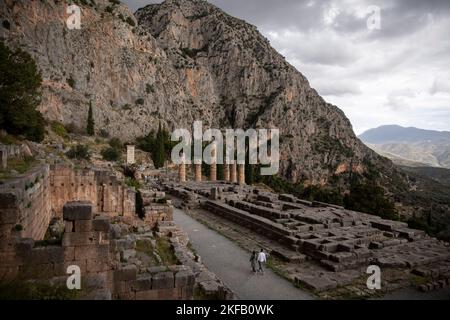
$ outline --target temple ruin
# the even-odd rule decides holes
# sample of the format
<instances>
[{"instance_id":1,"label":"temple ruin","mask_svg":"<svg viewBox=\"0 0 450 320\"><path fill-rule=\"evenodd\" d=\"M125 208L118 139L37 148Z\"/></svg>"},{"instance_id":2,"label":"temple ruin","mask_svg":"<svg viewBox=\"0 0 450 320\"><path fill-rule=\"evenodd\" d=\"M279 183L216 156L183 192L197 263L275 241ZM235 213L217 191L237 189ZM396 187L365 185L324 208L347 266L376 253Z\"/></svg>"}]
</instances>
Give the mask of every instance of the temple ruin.
<instances>
[{"instance_id":1,"label":"temple ruin","mask_svg":"<svg viewBox=\"0 0 450 320\"><path fill-rule=\"evenodd\" d=\"M291 281L317 292L329 290L348 284L365 274L368 265L376 265L384 269L404 270L404 274L419 275L433 275L433 283L422 285L420 289L425 291L446 286L450 279L450 249L448 244L426 235L424 231L409 228L406 223L382 219L378 216L347 210L339 206L302 200L287 194L278 194L252 187L230 182L190 182L181 184L165 181L166 191L180 200L183 210L197 212L196 216L202 216L202 211L209 214L204 218L211 225L210 214L216 215L234 225L240 230L246 230L266 240L272 255L287 263L290 267L284 271Z\"/></svg>"}]
</instances>

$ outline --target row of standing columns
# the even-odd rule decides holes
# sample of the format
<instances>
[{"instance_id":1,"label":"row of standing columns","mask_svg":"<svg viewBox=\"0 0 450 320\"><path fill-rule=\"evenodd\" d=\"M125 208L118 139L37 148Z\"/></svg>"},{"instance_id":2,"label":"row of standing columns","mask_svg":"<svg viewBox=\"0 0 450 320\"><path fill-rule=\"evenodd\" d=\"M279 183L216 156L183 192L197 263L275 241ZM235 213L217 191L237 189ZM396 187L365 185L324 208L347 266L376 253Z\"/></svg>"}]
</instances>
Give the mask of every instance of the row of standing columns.
<instances>
[{"instance_id":1,"label":"row of standing columns","mask_svg":"<svg viewBox=\"0 0 450 320\"><path fill-rule=\"evenodd\" d=\"M234 183L237 183L241 185L245 184L245 165L241 164L238 165L234 164L225 164L223 170L224 180ZM195 182L202 182L202 169L201 164L194 164L194 178ZM183 163L179 165L179 182L186 182L186 165ZM217 181L217 164L214 163L210 165L210 181Z\"/></svg>"}]
</instances>

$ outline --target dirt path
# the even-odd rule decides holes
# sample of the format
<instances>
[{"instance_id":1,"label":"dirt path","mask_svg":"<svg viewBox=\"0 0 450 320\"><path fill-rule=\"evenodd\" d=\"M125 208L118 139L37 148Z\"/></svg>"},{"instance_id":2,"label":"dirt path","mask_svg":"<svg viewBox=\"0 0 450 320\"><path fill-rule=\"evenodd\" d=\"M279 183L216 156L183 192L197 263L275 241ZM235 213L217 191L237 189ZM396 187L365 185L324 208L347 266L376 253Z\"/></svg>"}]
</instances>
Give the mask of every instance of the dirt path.
<instances>
[{"instance_id":1,"label":"dirt path","mask_svg":"<svg viewBox=\"0 0 450 320\"><path fill-rule=\"evenodd\" d=\"M208 228L183 212L178 209L174 209L174 221L188 233L192 244L195 249L202 258L203 263L213 272L236 294L238 299L242 299L253 300L257 299L268 300L292 300L315 299L310 294L295 287L289 282L274 273L270 270L266 269L264 275L255 275L250 269L249 254L244 250L220 234Z\"/></svg>"}]
</instances>

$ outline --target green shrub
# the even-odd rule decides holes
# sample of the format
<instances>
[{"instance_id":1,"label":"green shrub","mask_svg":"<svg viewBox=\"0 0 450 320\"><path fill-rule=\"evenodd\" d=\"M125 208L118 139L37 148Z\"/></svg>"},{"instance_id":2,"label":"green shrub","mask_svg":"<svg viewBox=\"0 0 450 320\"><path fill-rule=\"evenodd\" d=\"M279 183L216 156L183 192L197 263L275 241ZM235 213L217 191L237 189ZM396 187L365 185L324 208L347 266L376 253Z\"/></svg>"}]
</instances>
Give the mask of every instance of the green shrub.
<instances>
[{"instance_id":1,"label":"green shrub","mask_svg":"<svg viewBox=\"0 0 450 320\"><path fill-rule=\"evenodd\" d=\"M0 42L0 127L4 129L9 133L15 135L24 135L27 139L39 142L43 140L45 132L45 122L43 116L37 109L41 101L41 88L42 78L40 73L37 68L36 63L28 53L19 49L12 51L2 42Z\"/></svg>"},{"instance_id":2,"label":"green shrub","mask_svg":"<svg viewBox=\"0 0 450 320\"><path fill-rule=\"evenodd\" d=\"M154 88L153 85L148 83L147 85L146 83L146 93L149 94L154 92Z\"/></svg>"},{"instance_id":3,"label":"green shrub","mask_svg":"<svg viewBox=\"0 0 450 320\"><path fill-rule=\"evenodd\" d=\"M77 145L73 147L65 154L70 158L73 159L83 160L82 159L86 160L90 160L91 155L90 151L89 146L85 145Z\"/></svg>"},{"instance_id":4,"label":"green shrub","mask_svg":"<svg viewBox=\"0 0 450 320\"><path fill-rule=\"evenodd\" d=\"M56 121L54 121L53 123L52 121L51 127L52 131L57 134L57 135L61 137L65 137L67 136L67 132L66 129L63 124L60 123Z\"/></svg>"},{"instance_id":5,"label":"green shrub","mask_svg":"<svg viewBox=\"0 0 450 320\"><path fill-rule=\"evenodd\" d=\"M109 161L116 161L120 160L121 155L120 151L114 148L110 147L103 149L101 152L103 159Z\"/></svg>"},{"instance_id":6,"label":"green shrub","mask_svg":"<svg viewBox=\"0 0 450 320\"><path fill-rule=\"evenodd\" d=\"M68 85L72 88L75 88L76 82L72 77L68 78L67 81Z\"/></svg>"},{"instance_id":7,"label":"green shrub","mask_svg":"<svg viewBox=\"0 0 450 320\"><path fill-rule=\"evenodd\" d=\"M138 98L135 102L136 105L143 105L145 101L144 100L143 98Z\"/></svg>"},{"instance_id":8,"label":"green shrub","mask_svg":"<svg viewBox=\"0 0 450 320\"><path fill-rule=\"evenodd\" d=\"M353 182L350 189L350 193L344 197L344 202L345 208L356 211L377 215L385 219L398 220L397 212L393 203L386 198L384 191L381 187L371 182L363 183L357 182Z\"/></svg>"},{"instance_id":9,"label":"green shrub","mask_svg":"<svg viewBox=\"0 0 450 320\"><path fill-rule=\"evenodd\" d=\"M110 139L109 143L110 147L115 149L120 150L123 148L123 144L119 138L113 137L115 138Z\"/></svg>"},{"instance_id":10,"label":"green shrub","mask_svg":"<svg viewBox=\"0 0 450 320\"><path fill-rule=\"evenodd\" d=\"M136 180L132 178L127 177L125 180L125 182L128 187L135 188L135 190L139 190L141 186L139 182Z\"/></svg>"},{"instance_id":11,"label":"green shrub","mask_svg":"<svg viewBox=\"0 0 450 320\"><path fill-rule=\"evenodd\" d=\"M107 138L109 137L109 133L106 129L102 128L101 130L100 128L99 135L99 136L103 138Z\"/></svg>"},{"instance_id":12,"label":"green shrub","mask_svg":"<svg viewBox=\"0 0 450 320\"><path fill-rule=\"evenodd\" d=\"M81 128L74 123L73 122L66 125L65 128L68 133L78 134L82 134L85 132Z\"/></svg>"},{"instance_id":13,"label":"green shrub","mask_svg":"<svg viewBox=\"0 0 450 320\"><path fill-rule=\"evenodd\" d=\"M7 145L10 145L15 143L15 139L11 135L5 134L7 135L0 135L0 143Z\"/></svg>"},{"instance_id":14,"label":"green shrub","mask_svg":"<svg viewBox=\"0 0 450 320\"><path fill-rule=\"evenodd\" d=\"M127 16L126 21L130 26L134 27L136 25L134 20L130 17L128 17Z\"/></svg>"}]
</instances>

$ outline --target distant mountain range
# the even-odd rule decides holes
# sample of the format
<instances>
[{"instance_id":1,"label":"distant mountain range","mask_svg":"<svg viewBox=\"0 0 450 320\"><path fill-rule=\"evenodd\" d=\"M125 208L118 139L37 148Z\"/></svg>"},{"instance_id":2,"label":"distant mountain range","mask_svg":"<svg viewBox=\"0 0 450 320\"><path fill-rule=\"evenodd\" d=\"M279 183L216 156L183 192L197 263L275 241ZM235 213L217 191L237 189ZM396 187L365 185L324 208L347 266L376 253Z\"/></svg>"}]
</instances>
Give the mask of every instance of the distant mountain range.
<instances>
[{"instance_id":1,"label":"distant mountain range","mask_svg":"<svg viewBox=\"0 0 450 320\"><path fill-rule=\"evenodd\" d=\"M396 125L388 125L369 130L358 136L362 141L376 152L390 159L397 164L412 167L420 167L427 166L450 169L450 132L446 131L437 131L420 129L412 127L407 128Z\"/></svg>"}]
</instances>

